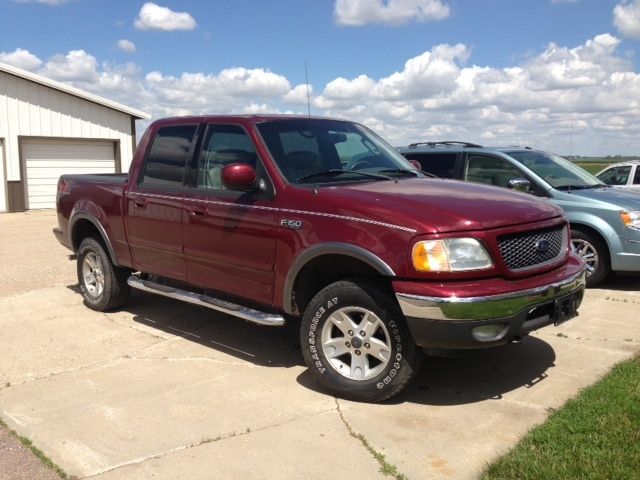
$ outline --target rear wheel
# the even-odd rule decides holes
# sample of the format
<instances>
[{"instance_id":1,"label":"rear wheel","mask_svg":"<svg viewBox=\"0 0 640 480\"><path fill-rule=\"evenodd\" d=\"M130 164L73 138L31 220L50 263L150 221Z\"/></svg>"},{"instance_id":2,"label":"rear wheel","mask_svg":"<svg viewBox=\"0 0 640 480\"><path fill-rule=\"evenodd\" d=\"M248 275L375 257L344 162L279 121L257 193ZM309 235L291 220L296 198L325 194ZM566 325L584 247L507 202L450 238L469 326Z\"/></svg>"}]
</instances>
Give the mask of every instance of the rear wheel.
<instances>
[{"instance_id":1,"label":"rear wheel","mask_svg":"<svg viewBox=\"0 0 640 480\"><path fill-rule=\"evenodd\" d=\"M326 287L313 298L304 313L301 328L301 344L305 360L311 372L318 381L333 394L345 398L358 401L376 402L385 400L400 392L416 373L422 352L415 346L399 308L382 288L365 282L339 281Z\"/></svg>"},{"instance_id":2,"label":"rear wheel","mask_svg":"<svg viewBox=\"0 0 640 480\"><path fill-rule=\"evenodd\" d=\"M587 271L586 284L587 287L595 287L605 279L610 272L610 266L608 250L606 244L599 238L593 234L585 232L581 230L573 229L571 233L571 242L574 252L580 256L585 263Z\"/></svg>"},{"instance_id":3,"label":"rear wheel","mask_svg":"<svg viewBox=\"0 0 640 480\"><path fill-rule=\"evenodd\" d=\"M80 289L86 305L93 310L104 311L113 309L126 303L130 294L130 288L127 282L129 270L114 266L101 243L93 238L86 238L81 243L77 253L77 272Z\"/></svg>"}]
</instances>

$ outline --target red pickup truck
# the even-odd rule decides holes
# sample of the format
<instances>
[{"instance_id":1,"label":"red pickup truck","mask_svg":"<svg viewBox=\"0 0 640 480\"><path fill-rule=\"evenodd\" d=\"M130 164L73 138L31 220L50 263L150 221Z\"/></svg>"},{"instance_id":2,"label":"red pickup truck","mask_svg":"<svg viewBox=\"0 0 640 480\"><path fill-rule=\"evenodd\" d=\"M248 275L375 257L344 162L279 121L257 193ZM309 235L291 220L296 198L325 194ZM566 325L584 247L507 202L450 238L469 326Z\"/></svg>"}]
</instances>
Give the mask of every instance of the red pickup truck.
<instances>
[{"instance_id":1,"label":"red pickup truck","mask_svg":"<svg viewBox=\"0 0 640 480\"><path fill-rule=\"evenodd\" d=\"M170 118L154 122L140 141L128 175L65 175L60 178L57 197L58 227L53 230L60 242L75 253L79 283L86 306L102 312L125 304L131 287L214 309L258 324L276 326L298 321L303 356L311 372L329 392L354 400L381 401L401 391L416 373L423 350L486 348L517 341L532 330L574 317L583 297L585 277L582 261L570 249L567 222L559 208L531 196L487 186L428 178L366 127L352 122L312 117L251 115Z\"/></svg>"}]
</instances>

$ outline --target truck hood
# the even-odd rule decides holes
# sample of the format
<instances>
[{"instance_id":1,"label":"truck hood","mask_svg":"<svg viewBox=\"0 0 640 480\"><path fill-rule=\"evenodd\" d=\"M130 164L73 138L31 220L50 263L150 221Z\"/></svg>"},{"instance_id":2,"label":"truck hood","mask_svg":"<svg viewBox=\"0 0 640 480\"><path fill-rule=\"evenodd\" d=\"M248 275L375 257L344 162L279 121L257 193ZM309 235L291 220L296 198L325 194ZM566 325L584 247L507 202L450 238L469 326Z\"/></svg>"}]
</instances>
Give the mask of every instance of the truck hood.
<instances>
[{"instance_id":1,"label":"truck hood","mask_svg":"<svg viewBox=\"0 0 640 480\"><path fill-rule=\"evenodd\" d=\"M326 187L321 190L326 200L331 200L332 206L345 215L366 218L412 228L419 233L440 233L475 230L482 230L555 218L562 215L562 210L546 200L501 188L452 180L445 180L417 178L394 181L383 181Z\"/></svg>"},{"instance_id":2,"label":"truck hood","mask_svg":"<svg viewBox=\"0 0 640 480\"><path fill-rule=\"evenodd\" d=\"M597 188L581 190L573 190L570 192L563 192L580 197L601 202L605 202L609 204L614 208L625 210L640 210L640 192L636 191L629 191L622 189L607 187L600 188Z\"/></svg>"}]
</instances>

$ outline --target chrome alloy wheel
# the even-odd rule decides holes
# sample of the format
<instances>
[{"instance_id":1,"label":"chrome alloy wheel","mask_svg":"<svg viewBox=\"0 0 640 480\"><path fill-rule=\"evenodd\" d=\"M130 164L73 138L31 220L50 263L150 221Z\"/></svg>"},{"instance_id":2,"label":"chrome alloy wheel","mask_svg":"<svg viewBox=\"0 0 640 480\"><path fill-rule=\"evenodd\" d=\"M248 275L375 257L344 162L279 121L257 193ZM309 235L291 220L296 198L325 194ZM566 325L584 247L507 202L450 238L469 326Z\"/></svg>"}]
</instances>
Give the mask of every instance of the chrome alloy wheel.
<instances>
[{"instance_id":1,"label":"chrome alloy wheel","mask_svg":"<svg viewBox=\"0 0 640 480\"><path fill-rule=\"evenodd\" d=\"M571 240L573 251L581 257L585 263L587 272L587 275L590 275L597 269L599 261L599 257L596 248L589 242L583 239L575 239L575 238Z\"/></svg>"},{"instance_id":2,"label":"chrome alloy wheel","mask_svg":"<svg viewBox=\"0 0 640 480\"><path fill-rule=\"evenodd\" d=\"M93 252L88 252L83 260L82 267L83 283L89 295L93 297L99 297L103 292L105 283L105 279L101 261L97 254Z\"/></svg>"},{"instance_id":3,"label":"chrome alloy wheel","mask_svg":"<svg viewBox=\"0 0 640 480\"><path fill-rule=\"evenodd\" d=\"M343 376L352 380L368 380L376 376L386 368L391 357L391 338L386 327L379 317L367 309L353 306L348 306L335 311L324 323L321 334L321 343L322 351L334 370Z\"/></svg>"}]
</instances>

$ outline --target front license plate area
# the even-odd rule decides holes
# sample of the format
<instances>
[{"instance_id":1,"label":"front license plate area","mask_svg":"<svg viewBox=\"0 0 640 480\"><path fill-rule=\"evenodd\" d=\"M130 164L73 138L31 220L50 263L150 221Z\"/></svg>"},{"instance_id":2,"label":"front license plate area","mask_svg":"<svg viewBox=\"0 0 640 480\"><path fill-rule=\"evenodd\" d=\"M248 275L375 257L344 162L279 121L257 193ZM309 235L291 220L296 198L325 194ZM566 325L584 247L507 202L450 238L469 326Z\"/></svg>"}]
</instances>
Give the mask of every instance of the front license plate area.
<instances>
[{"instance_id":1,"label":"front license plate area","mask_svg":"<svg viewBox=\"0 0 640 480\"><path fill-rule=\"evenodd\" d=\"M554 325L557 326L578 315L577 310L579 300L577 294L572 294L556 299L554 303Z\"/></svg>"}]
</instances>

